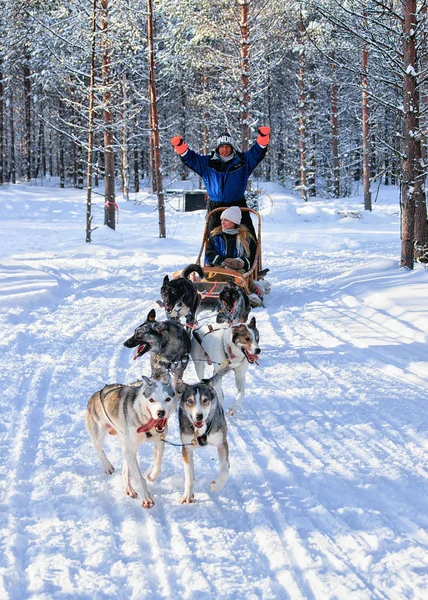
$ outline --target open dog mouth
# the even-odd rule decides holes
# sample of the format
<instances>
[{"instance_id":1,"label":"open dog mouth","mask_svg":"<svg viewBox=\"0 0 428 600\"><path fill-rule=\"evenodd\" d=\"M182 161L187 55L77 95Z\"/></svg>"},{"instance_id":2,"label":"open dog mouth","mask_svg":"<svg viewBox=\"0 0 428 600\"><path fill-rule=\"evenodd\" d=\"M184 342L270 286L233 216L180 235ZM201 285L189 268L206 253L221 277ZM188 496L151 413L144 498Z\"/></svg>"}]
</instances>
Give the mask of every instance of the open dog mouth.
<instances>
[{"instance_id":1,"label":"open dog mouth","mask_svg":"<svg viewBox=\"0 0 428 600\"><path fill-rule=\"evenodd\" d=\"M165 429L167 422L167 418L163 418L156 421L155 428L158 433L162 433Z\"/></svg>"},{"instance_id":2,"label":"open dog mouth","mask_svg":"<svg viewBox=\"0 0 428 600\"><path fill-rule=\"evenodd\" d=\"M197 421L199 422L194 422L194 426L198 429L202 428L203 424L204 426L205 421Z\"/></svg>"},{"instance_id":3,"label":"open dog mouth","mask_svg":"<svg viewBox=\"0 0 428 600\"><path fill-rule=\"evenodd\" d=\"M133 359L134 360L146 353L150 348L150 344L146 343L142 343L144 344L140 344L137 348L134 356Z\"/></svg>"},{"instance_id":4,"label":"open dog mouth","mask_svg":"<svg viewBox=\"0 0 428 600\"><path fill-rule=\"evenodd\" d=\"M237 305L237 301L233 302L230 302L223 300L222 303L225 310L230 313L234 313Z\"/></svg>"},{"instance_id":5,"label":"open dog mouth","mask_svg":"<svg viewBox=\"0 0 428 600\"><path fill-rule=\"evenodd\" d=\"M156 419L150 418L145 424L141 426L137 429L137 433L146 433L154 428L158 433L162 433L165 429L168 421L168 417L164 417L166 418Z\"/></svg>"},{"instance_id":6,"label":"open dog mouth","mask_svg":"<svg viewBox=\"0 0 428 600\"><path fill-rule=\"evenodd\" d=\"M244 348L243 347L243 352L247 360L250 364L258 364L257 358L258 360L258 355L256 354L252 354L249 352Z\"/></svg>"}]
</instances>

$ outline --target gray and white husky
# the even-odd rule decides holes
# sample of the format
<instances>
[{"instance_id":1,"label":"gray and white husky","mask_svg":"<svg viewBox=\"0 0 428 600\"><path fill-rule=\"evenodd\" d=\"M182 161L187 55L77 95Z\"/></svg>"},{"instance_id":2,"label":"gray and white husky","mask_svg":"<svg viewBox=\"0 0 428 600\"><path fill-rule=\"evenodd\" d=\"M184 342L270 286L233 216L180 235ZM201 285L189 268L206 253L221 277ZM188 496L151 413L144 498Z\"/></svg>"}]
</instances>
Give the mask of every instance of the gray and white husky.
<instances>
[{"instance_id":1,"label":"gray and white husky","mask_svg":"<svg viewBox=\"0 0 428 600\"><path fill-rule=\"evenodd\" d=\"M191 504L194 500L194 466L193 453L195 448L210 445L217 447L220 466L220 472L216 480L211 482L210 487L211 491L219 491L224 487L229 475L229 454L227 438L227 427L224 412L216 393L214 385L225 373L229 369L226 367L210 380L191 385L183 384L181 399L179 405L179 421L185 476L185 485L184 494L180 501L181 504Z\"/></svg>"},{"instance_id":2,"label":"gray and white husky","mask_svg":"<svg viewBox=\"0 0 428 600\"><path fill-rule=\"evenodd\" d=\"M194 330L191 347L191 355L194 362L197 375L201 381L204 377L206 364L213 364L215 375L225 363L234 371L237 394L229 410L230 415L234 415L240 407L245 395L245 377L249 364L257 363L258 356L261 351L259 345L259 334L254 316L249 323L229 326L227 323L205 324ZM222 403L224 397L221 383L219 379L215 385L219 399Z\"/></svg>"},{"instance_id":3,"label":"gray and white husky","mask_svg":"<svg viewBox=\"0 0 428 600\"><path fill-rule=\"evenodd\" d=\"M148 314L146 321L135 329L133 336L124 342L124 346L131 348L137 347L134 357L134 360L150 351L151 373L152 378L168 380L170 370L174 376L174 387L176 388L182 380L184 372L188 364L190 348L190 339L184 327L179 323L171 321L162 322L156 320L156 312L152 309Z\"/></svg>"},{"instance_id":4,"label":"gray and white husky","mask_svg":"<svg viewBox=\"0 0 428 600\"><path fill-rule=\"evenodd\" d=\"M103 443L106 434L118 435L121 444L123 456L123 476L126 494L135 499L140 493L143 508L150 508L154 505L145 480L141 473L137 459L138 449L141 443L150 442L154 443L154 464L147 477L151 481L155 481L160 474L164 447L163 439L167 432L168 420L175 406L175 392L171 384L143 377L142 381L129 385L114 384L106 386L92 395L89 401L85 419L86 428L106 474L112 474L115 469L104 452ZM136 489L131 485L131 476Z\"/></svg>"}]
</instances>

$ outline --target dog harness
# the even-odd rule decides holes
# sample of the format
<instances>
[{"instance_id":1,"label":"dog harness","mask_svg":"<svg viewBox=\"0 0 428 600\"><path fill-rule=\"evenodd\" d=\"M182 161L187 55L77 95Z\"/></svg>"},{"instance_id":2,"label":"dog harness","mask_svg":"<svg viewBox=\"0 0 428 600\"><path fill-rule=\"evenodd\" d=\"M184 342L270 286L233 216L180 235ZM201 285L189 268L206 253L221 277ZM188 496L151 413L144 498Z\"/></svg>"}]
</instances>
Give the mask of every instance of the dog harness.
<instances>
[{"instance_id":1,"label":"dog harness","mask_svg":"<svg viewBox=\"0 0 428 600\"><path fill-rule=\"evenodd\" d=\"M181 364L182 365L187 362L188 362L189 358L187 354L185 359L179 360L173 362L169 362L162 360L162 355L160 354L156 354L152 353L155 359L154 364L154 368L164 367L165 369L165 373L169 371L173 367L177 367Z\"/></svg>"},{"instance_id":2,"label":"dog harness","mask_svg":"<svg viewBox=\"0 0 428 600\"><path fill-rule=\"evenodd\" d=\"M208 330L201 336L198 331L194 331L193 335L196 340L203 349L202 342L203 338L213 332L218 331L223 328L214 328L210 323L204 326ZM225 360L220 363L215 363L222 365L230 364L231 361L237 358L237 357L233 355L230 345L226 347L228 348L223 347L225 355ZM210 359L206 353L208 364L212 364L215 362Z\"/></svg>"}]
</instances>

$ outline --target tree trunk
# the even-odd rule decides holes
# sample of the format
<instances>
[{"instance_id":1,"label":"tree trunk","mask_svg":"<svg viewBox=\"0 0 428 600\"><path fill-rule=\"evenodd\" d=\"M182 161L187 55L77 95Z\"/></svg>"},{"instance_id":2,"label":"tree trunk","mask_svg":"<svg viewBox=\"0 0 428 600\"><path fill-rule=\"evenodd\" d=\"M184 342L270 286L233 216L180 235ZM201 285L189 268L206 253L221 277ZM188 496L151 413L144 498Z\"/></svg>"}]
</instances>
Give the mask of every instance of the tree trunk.
<instances>
[{"instance_id":1,"label":"tree trunk","mask_svg":"<svg viewBox=\"0 0 428 600\"><path fill-rule=\"evenodd\" d=\"M112 229L115 229L116 222L115 215L116 204L115 199L115 159L113 149L114 140L113 131L112 99L111 86L111 50L110 41L108 36L109 16L109 11L108 0L101 0L100 25L100 29L102 33L102 68L101 68L103 88L103 110L104 132L104 157L105 173L104 177L105 189L105 224Z\"/></svg>"},{"instance_id":2,"label":"tree trunk","mask_svg":"<svg viewBox=\"0 0 428 600\"><path fill-rule=\"evenodd\" d=\"M133 160L134 182L134 192L139 193L139 162L138 139L138 135L137 137L138 129L138 125L137 118L138 117L134 116L133 125L134 126L133 133L134 133L133 138Z\"/></svg>"},{"instance_id":3,"label":"tree trunk","mask_svg":"<svg viewBox=\"0 0 428 600\"><path fill-rule=\"evenodd\" d=\"M179 131L183 138L186 139L186 124L187 120L186 93L185 85L180 85L180 122ZM188 177L189 170L184 163L180 159L179 164L179 168L180 178L187 181ZM206 112L204 115L204 123L206 116Z\"/></svg>"},{"instance_id":4,"label":"tree trunk","mask_svg":"<svg viewBox=\"0 0 428 600\"><path fill-rule=\"evenodd\" d=\"M44 154L45 150L44 141L44 123L42 118L39 123L38 139L37 146L37 158L36 156L34 175L36 179L40 174L42 179L46 174L45 170L43 169L43 165L45 165L45 158Z\"/></svg>"},{"instance_id":5,"label":"tree trunk","mask_svg":"<svg viewBox=\"0 0 428 600\"><path fill-rule=\"evenodd\" d=\"M299 110L299 140L300 162L300 182L301 196L302 200L307 201L308 199L307 195L306 166L306 102L305 79L305 52L304 48L305 38L305 30L303 22L300 20L300 30L299 41L300 45L299 62L299 93L300 97Z\"/></svg>"},{"instance_id":6,"label":"tree trunk","mask_svg":"<svg viewBox=\"0 0 428 600\"><path fill-rule=\"evenodd\" d=\"M362 78L361 82L362 86L362 139L363 161L363 178L364 200L364 209L371 211L372 209L372 205L370 185L370 138L369 125L368 80L367 70L368 66L368 52L366 43L363 39L362 46ZM367 30L367 14L366 7L364 7L363 29Z\"/></svg>"},{"instance_id":7,"label":"tree trunk","mask_svg":"<svg viewBox=\"0 0 428 600\"><path fill-rule=\"evenodd\" d=\"M403 129L403 145L401 204L401 237L402 241L401 256L401 266L413 269L415 242L418 243L416 221L419 221L421 213L425 212L425 222L426 218L425 198L423 190L423 173L421 167L421 143L419 135L419 100L416 70L417 63L416 42L417 27L416 20L416 0L407 0L403 5L403 19L402 23L403 31L403 68L404 72L403 95L404 116Z\"/></svg>"},{"instance_id":8,"label":"tree trunk","mask_svg":"<svg viewBox=\"0 0 428 600\"><path fill-rule=\"evenodd\" d=\"M204 114L203 129L203 150L204 154L208 154L209 144L209 129L208 125L210 121L210 114L207 109ZM203 79L204 90L207 95L209 95L209 78L205 67Z\"/></svg>"},{"instance_id":9,"label":"tree trunk","mask_svg":"<svg viewBox=\"0 0 428 600\"><path fill-rule=\"evenodd\" d=\"M309 155L307 160L308 168L307 179L308 193L309 197L316 197L316 183L317 161L316 147L317 143L315 116L316 96L315 92L316 82L313 73L314 67L312 64L311 70L309 98L307 125L310 137L310 146Z\"/></svg>"},{"instance_id":10,"label":"tree trunk","mask_svg":"<svg viewBox=\"0 0 428 600\"><path fill-rule=\"evenodd\" d=\"M127 102L126 79L125 75L121 75L121 86L122 104L123 108L122 113L122 133L121 156L122 187L122 193L125 200L129 201L129 176L128 153L128 137L127 114Z\"/></svg>"},{"instance_id":11,"label":"tree trunk","mask_svg":"<svg viewBox=\"0 0 428 600\"><path fill-rule=\"evenodd\" d=\"M96 42L96 22L97 0L93 0L92 14L91 19L91 36L92 34L91 49L90 80L89 85L88 132L87 174L87 190L86 213L86 243L91 243L92 205L92 186L93 164L94 125L94 96L95 66Z\"/></svg>"},{"instance_id":12,"label":"tree trunk","mask_svg":"<svg viewBox=\"0 0 428 600\"><path fill-rule=\"evenodd\" d=\"M249 0L240 0L241 6L240 31L241 32L240 43L241 65L241 115L242 137L242 151L248 150L251 138L250 121L250 115L249 111L250 107L249 81L250 69L250 35L248 19L249 19Z\"/></svg>"},{"instance_id":13,"label":"tree trunk","mask_svg":"<svg viewBox=\"0 0 428 600\"><path fill-rule=\"evenodd\" d=\"M336 66L333 60L331 64L332 70L332 79L331 100L332 104L331 109L332 109L331 124L332 145L333 167L333 194L337 199L340 195L340 174L339 151L339 134L338 111L338 90L336 76Z\"/></svg>"},{"instance_id":14,"label":"tree trunk","mask_svg":"<svg viewBox=\"0 0 428 600\"><path fill-rule=\"evenodd\" d=\"M155 75L155 60L154 37L153 10L153 4L152 0L147 0L147 22L148 44L149 80L149 93L151 121L151 136L153 151L154 166L156 177L156 188L158 199L159 225L159 237L162 238L166 237L165 218L165 210L160 147L160 142L158 116L156 88Z\"/></svg>"},{"instance_id":15,"label":"tree trunk","mask_svg":"<svg viewBox=\"0 0 428 600\"><path fill-rule=\"evenodd\" d=\"M5 165L4 156L4 101L3 72L3 62L0 57L0 185L4 184L4 169Z\"/></svg>"},{"instance_id":16,"label":"tree trunk","mask_svg":"<svg viewBox=\"0 0 428 600\"><path fill-rule=\"evenodd\" d=\"M425 186L423 184L422 189L423 197L420 202L416 205L415 222L415 261L428 263L428 230L427 211ZM420 118L419 123L421 155L421 176L425 181L427 174L427 126L428 96L427 94L426 81L420 87L420 94L419 98L420 108L419 115L424 115L424 119ZM427 74L428 63L427 24L427 7L425 4L421 9L419 29L421 37L418 41L420 56L420 67L417 71Z\"/></svg>"},{"instance_id":17,"label":"tree trunk","mask_svg":"<svg viewBox=\"0 0 428 600\"><path fill-rule=\"evenodd\" d=\"M16 163L15 140L15 134L14 111L14 99L13 90L11 86L9 99L10 101L9 120L10 142L10 175L7 180L10 181L14 184L16 183Z\"/></svg>"},{"instance_id":18,"label":"tree trunk","mask_svg":"<svg viewBox=\"0 0 428 600\"><path fill-rule=\"evenodd\" d=\"M58 140L59 151L58 160L58 169L60 180L60 188L65 188L66 173L65 172L65 162L64 151L65 141L63 133L59 133ZM63 122L65 119L63 102L60 96L59 101L59 106L58 111L60 120Z\"/></svg>"},{"instance_id":19,"label":"tree trunk","mask_svg":"<svg viewBox=\"0 0 428 600\"><path fill-rule=\"evenodd\" d=\"M157 193L157 178L156 173L154 152L153 131L153 120L152 107L150 104L149 111L149 154L148 152L149 163L148 168L149 166L151 185L152 193ZM148 93L150 99L150 82L149 80Z\"/></svg>"},{"instance_id":20,"label":"tree trunk","mask_svg":"<svg viewBox=\"0 0 428 600\"><path fill-rule=\"evenodd\" d=\"M24 174L27 181L31 181L32 173L31 162L32 158L31 147L31 78L30 80L31 73L27 61L29 61L29 57L26 57L23 67L24 85L24 97L25 119L24 142Z\"/></svg>"}]
</instances>

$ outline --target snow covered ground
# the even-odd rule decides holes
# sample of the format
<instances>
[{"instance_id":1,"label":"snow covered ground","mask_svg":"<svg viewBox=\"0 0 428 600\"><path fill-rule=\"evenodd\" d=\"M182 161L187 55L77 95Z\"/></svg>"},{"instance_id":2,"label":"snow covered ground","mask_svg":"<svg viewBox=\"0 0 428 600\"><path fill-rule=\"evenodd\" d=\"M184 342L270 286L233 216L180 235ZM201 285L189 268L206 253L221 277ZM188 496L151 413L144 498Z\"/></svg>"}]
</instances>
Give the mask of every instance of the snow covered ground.
<instances>
[{"instance_id":1,"label":"snow covered ground","mask_svg":"<svg viewBox=\"0 0 428 600\"><path fill-rule=\"evenodd\" d=\"M306 204L268 183L263 201L263 254L273 288L265 307L254 310L261 336L260 366L249 366L247 396L242 411L228 420L231 461L230 479L221 493L211 493L208 486L218 468L215 450L207 447L196 452L196 503L182 506L183 470L180 448L166 446L161 479L149 486L156 504L150 511L123 494L117 438L108 438L108 455L118 470L106 477L85 431L83 418L89 396L108 382L128 383L149 372L148 358L132 362L132 352L121 345L148 313L158 299L163 276L194 261L199 249L205 213L180 213L175 200L167 202L167 239L159 239L155 199L148 197L139 206L121 201L116 233L103 226L103 199L95 198L93 244L85 244L85 194L81 191L21 185L0 187L2 256L0 263L1 435L1 539L0 594L1 599L123 598L364 600L425 598L428 586L427 413L428 375L428 271L419 265L412 273L398 268L400 250L398 190L382 190L371 214L364 213L361 197L336 201L312 200ZM150 467L152 447L145 443L139 454L143 473ZM226 407L234 394L232 375L226 376ZM168 438L178 442L178 426L173 418ZM197 381L192 363L186 372L187 382ZM363 213L361 219L344 216L343 210ZM199 317L214 318L206 310Z\"/></svg>"}]
</instances>

